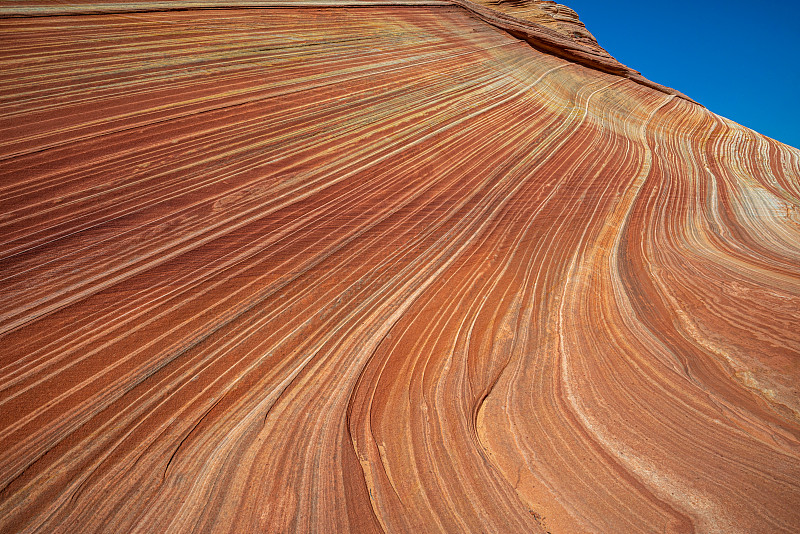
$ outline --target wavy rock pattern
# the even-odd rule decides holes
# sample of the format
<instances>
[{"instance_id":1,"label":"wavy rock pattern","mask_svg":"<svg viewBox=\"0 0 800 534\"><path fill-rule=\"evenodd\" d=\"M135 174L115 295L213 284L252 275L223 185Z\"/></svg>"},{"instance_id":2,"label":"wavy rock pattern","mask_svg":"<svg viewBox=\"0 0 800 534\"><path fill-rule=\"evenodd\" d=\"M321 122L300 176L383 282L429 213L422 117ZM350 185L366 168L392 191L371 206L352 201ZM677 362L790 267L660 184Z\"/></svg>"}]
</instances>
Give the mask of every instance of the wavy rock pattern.
<instances>
[{"instance_id":1,"label":"wavy rock pattern","mask_svg":"<svg viewBox=\"0 0 800 534\"><path fill-rule=\"evenodd\" d=\"M15 37L0 50L0 521L1 532L797 532L800 524L800 152L757 134L683 99L540 52L458 7L403 7L148 12L2 19L0 33Z\"/></svg>"},{"instance_id":2,"label":"wavy rock pattern","mask_svg":"<svg viewBox=\"0 0 800 534\"><path fill-rule=\"evenodd\" d=\"M109 0L99 3L94 0L74 0L65 4L62 0L7 0L0 8L0 18L17 17L37 17L61 15L102 14L130 14L140 12L164 11L209 10L204 16L214 16L213 10L228 8L248 9L252 8L323 7L355 7L386 6L401 7L422 6L431 7L458 6L487 23L505 31L542 51L596 69L628 78L644 85L692 101L686 95L646 79L638 72L620 63L597 44L596 39L586 32L573 10L547 0L522 0L515 5L532 6L521 11L503 0L498 4L493 0L442 0L184 0L179 2L171 0Z\"/></svg>"}]
</instances>

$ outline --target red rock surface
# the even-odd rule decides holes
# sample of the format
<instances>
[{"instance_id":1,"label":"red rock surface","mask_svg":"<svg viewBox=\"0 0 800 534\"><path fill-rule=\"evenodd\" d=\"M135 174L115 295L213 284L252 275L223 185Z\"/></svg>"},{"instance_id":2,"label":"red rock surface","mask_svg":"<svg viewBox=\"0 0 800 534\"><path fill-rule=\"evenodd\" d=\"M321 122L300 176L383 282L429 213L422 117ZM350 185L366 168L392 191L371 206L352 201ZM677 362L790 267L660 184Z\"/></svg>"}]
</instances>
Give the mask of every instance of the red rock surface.
<instances>
[{"instance_id":1,"label":"red rock surface","mask_svg":"<svg viewBox=\"0 0 800 534\"><path fill-rule=\"evenodd\" d=\"M331 2L290 8L147 11L156 3L106 2L86 16L87 3L4 2L0 75L0 532L796 532L800 526L800 152L728 121L681 97L562 52L536 49L537 24L528 22L524 41L505 16L448 5L342 7Z\"/></svg>"}]
</instances>

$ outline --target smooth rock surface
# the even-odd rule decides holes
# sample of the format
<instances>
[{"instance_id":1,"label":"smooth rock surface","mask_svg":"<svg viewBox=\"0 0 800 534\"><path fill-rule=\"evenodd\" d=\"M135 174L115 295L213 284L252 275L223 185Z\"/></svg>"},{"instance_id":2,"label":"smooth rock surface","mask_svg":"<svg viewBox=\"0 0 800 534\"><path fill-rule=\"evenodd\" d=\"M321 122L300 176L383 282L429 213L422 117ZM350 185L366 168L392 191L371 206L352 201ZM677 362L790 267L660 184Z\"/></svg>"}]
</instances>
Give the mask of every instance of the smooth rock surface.
<instances>
[{"instance_id":1,"label":"smooth rock surface","mask_svg":"<svg viewBox=\"0 0 800 534\"><path fill-rule=\"evenodd\" d=\"M147 11L1 18L0 67L0 532L710 532L798 532L800 522L800 151L773 141L678 96L541 51L460 6L320 6L287 8Z\"/></svg>"}]
</instances>

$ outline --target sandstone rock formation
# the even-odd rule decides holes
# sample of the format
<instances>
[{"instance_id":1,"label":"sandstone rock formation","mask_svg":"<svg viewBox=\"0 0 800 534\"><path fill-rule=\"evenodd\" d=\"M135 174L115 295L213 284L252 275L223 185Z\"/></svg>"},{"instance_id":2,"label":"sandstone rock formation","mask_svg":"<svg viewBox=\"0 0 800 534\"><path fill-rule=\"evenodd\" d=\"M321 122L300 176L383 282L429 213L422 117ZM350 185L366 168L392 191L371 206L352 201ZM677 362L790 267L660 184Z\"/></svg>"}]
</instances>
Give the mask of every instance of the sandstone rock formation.
<instances>
[{"instance_id":1,"label":"sandstone rock formation","mask_svg":"<svg viewBox=\"0 0 800 534\"><path fill-rule=\"evenodd\" d=\"M619 66L596 44L538 16L523 20L505 4L414 2L108 2L5 1L0 13L0 79L0 532L649 532L798 532L800 521L800 151L750 131ZM542 10L578 26L578 20L552 3L534 2Z\"/></svg>"},{"instance_id":2,"label":"sandstone rock formation","mask_svg":"<svg viewBox=\"0 0 800 534\"><path fill-rule=\"evenodd\" d=\"M550 0L476 0L476 2L521 19L533 22L551 29L569 38L596 49L602 50L595 37L591 34L580 20L577 13L569 7Z\"/></svg>"}]
</instances>

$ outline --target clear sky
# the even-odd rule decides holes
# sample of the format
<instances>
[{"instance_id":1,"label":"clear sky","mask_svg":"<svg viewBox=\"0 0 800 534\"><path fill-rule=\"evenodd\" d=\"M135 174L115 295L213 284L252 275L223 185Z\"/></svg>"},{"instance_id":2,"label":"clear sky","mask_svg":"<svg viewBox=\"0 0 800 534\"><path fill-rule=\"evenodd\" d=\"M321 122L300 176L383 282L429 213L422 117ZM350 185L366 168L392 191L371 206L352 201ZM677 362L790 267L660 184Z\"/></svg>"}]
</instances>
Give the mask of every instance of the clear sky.
<instances>
[{"instance_id":1,"label":"clear sky","mask_svg":"<svg viewBox=\"0 0 800 534\"><path fill-rule=\"evenodd\" d=\"M800 0L698 0L659 2L647 0L557 0L576 11L601 45L620 61L654 81L679 90L716 113L794 147L800 148Z\"/></svg>"}]
</instances>

